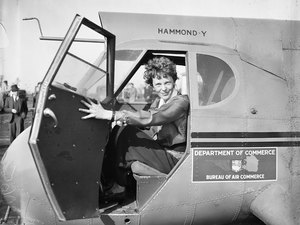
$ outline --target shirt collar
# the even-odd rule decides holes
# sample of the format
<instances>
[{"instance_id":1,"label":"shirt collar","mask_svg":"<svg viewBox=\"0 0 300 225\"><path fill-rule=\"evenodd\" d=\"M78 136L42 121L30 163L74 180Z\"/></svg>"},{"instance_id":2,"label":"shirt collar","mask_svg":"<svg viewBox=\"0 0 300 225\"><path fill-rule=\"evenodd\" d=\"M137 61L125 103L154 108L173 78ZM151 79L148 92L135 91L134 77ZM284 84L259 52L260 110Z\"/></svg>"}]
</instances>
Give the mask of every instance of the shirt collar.
<instances>
[{"instance_id":1,"label":"shirt collar","mask_svg":"<svg viewBox=\"0 0 300 225\"><path fill-rule=\"evenodd\" d=\"M170 102L170 101L173 97L177 96L179 92L175 89L174 89L171 95L171 97L166 101L168 102L166 102L161 98L159 102L158 107L159 108L163 105L169 102Z\"/></svg>"}]
</instances>

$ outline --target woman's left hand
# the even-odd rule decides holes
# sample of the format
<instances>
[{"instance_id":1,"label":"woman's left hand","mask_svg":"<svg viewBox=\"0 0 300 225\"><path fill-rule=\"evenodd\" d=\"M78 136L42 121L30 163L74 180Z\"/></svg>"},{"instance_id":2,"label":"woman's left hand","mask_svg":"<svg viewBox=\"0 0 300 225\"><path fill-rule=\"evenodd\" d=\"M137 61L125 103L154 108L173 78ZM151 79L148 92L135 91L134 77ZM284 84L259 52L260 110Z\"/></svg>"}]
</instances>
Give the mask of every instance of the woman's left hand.
<instances>
[{"instance_id":1,"label":"woman's left hand","mask_svg":"<svg viewBox=\"0 0 300 225\"><path fill-rule=\"evenodd\" d=\"M99 102L97 104L93 103L90 99L86 99L88 102L81 100L81 103L85 105L88 109L79 108L79 111L84 112L89 114L87 115L82 117L82 119L87 119L91 118L102 119L110 120L112 116L112 111L106 110L105 110Z\"/></svg>"}]
</instances>

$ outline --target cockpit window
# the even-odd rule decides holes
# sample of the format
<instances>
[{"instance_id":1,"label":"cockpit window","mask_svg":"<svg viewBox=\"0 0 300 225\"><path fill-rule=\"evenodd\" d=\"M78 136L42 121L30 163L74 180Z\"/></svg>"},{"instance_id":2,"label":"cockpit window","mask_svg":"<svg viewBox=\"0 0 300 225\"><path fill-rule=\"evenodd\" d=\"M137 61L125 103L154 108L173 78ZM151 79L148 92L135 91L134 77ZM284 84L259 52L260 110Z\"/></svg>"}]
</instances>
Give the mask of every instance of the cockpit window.
<instances>
[{"instance_id":1,"label":"cockpit window","mask_svg":"<svg viewBox=\"0 0 300 225\"><path fill-rule=\"evenodd\" d=\"M144 79L145 65L148 59L146 56L146 61L141 62L138 68L129 81L117 97L118 103L127 103L143 105L147 104L151 104L157 96L152 86L146 84ZM187 94L186 81L186 66L184 65L176 64L176 68L178 79L175 84L178 91L183 94ZM169 54L163 53L159 54L153 53L150 58L161 55L169 57L168 56L172 59L176 57L180 58L184 63L185 55L183 54Z\"/></svg>"},{"instance_id":2,"label":"cockpit window","mask_svg":"<svg viewBox=\"0 0 300 225\"><path fill-rule=\"evenodd\" d=\"M206 55L201 54L197 54L197 72L198 94L199 104L202 106L211 105L219 102L225 99L232 93L235 86L235 78L232 70L227 63L217 57Z\"/></svg>"},{"instance_id":3,"label":"cockpit window","mask_svg":"<svg viewBox=\"0 0 300 225\"><path fill-rule=\"evenodd\" d=\"M138 59L142 52L142 50L117 50L115 54L115 64L114 91L116 91L120 86L124 80L127 76L133 66L136 62L137 58ZM105 59L102 63L101 61L101 65L105 65L106 63ZM104 59L106 58L105 56Z\"/></svg>"}]
</instances>

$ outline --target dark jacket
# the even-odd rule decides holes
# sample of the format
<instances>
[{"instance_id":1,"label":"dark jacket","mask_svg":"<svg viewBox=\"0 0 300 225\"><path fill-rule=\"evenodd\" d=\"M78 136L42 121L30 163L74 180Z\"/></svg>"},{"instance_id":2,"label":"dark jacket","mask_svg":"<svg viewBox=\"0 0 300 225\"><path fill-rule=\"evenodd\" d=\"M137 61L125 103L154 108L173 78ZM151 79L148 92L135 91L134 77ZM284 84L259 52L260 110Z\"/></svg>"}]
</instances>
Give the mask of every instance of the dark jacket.
<instances>
[{"instance_id":1,"label":"dark jacket","mask_svg":"<svg viewBox=\"0 0 300 225\"><path fill-rule=\"evenodd\" d=\"M144 127L151 126L152 130L156 130L156 139L162 146L169 147L186 142L187 128L187 120L189 108L189 100L187 95L178 95L171 98L168 103L165 104L158 108L159 102L159 97L154 101L149 111L142 111L134 112L123 110L124 115L127 124L132 125Z\"/></svg>"},{"instance_id":2,"label":"dark jacket","mask_svg":"<svg viewBox=\"0 0 300 225\"><path fill-rule=\"evenodd\" d=\"M16 117L20 117L23 119L25 119L27 115L28 110L27 105L27 103L25 99L18 98L18 100L14 103L13 97L7 97L5 101L4 112L10 113L9 120L10 123L12 123ZM12 113L12 109L16 109L17 113Z\"/></svg>"}]
</instances>

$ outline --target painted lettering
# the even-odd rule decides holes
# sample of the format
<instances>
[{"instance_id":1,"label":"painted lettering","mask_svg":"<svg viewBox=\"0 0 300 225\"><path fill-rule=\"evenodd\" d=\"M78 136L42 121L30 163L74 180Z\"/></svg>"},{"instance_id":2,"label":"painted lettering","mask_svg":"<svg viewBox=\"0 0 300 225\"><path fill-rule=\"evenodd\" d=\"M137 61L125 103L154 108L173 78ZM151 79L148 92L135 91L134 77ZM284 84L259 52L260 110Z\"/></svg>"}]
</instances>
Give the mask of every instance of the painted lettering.
<instances>
[{"instance_id":1,"label":"painted lettering","mask_svg":"<svg viewBox=\"0 0 300 225\"><path fill-rule=\"evenodd\" d=\"M201 31L201 32L203 36L204 38L205 36L207 32L208 31Z\"/></svg>"},{"instance_id":2,"label":"painted lettering","mask_svg":"<svg viewBox=\"0 0 300 225\"><path fill-rule=\"evenodd\" d=\"M252 156L267 155L276 155L276 153L275 149L265 149L263 150L247 150L245 151L245 155L249 156L254 155Z\"/></svg>"},{"instance_id":3,"label":"painted lettering","mask_svg":"<svg viewBox=\"0 0 300 225\"><path fill-rule=\"evenodd\" d=\"M224 180L224 175L206 175L206 179L209 180Z\"/></svg>"},{"instance_id":4,"label":"painted lettering","mask_svg":"<svg viewBox=\"0 0 300 225\"><path fill-rule=\"evenodd\" d=\"M201 31L197 32L197 30L189 29L182 29L166 28L158 28L157 32L159 33L157 34L174 35L191 36L197 36L198 34L203 36L204 38L205 36L207 31Z\"/></svg>"},{"instance_id":5,"label":"painted lettering","mask_svg":"<svg viewBox=\"0 0 300 225\"><path fill-rule=\"evenodd\" d=\"M248 179L253 180L264 179L264 174L243 174L239 176L241 177L240 178L244 180L250 180Z\"/></svg>"},{"instance_id":6,"label":"painted lettering","mask_svg":"<svg viewBox=\"0 0 300 225\"><path fill-rule=\"evenodd\" d=\"M230 156L234 155L234 150L195 150L194 153L195 156Z\"/></svg>"}]
</instances>

